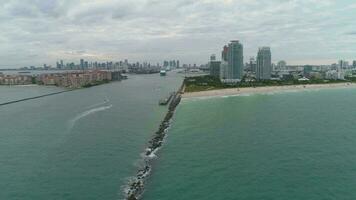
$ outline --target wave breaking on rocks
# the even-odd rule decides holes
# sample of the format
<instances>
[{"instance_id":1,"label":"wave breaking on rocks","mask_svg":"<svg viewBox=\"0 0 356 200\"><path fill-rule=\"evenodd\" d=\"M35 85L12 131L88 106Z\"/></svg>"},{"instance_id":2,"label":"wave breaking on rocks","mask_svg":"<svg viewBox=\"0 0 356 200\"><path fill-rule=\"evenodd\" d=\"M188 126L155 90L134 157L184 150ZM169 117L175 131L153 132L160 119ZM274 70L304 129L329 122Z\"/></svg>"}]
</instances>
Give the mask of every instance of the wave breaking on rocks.
<instances>
[{"instance_id":1,"label":"wave breaking on rocks","mask_svg":"<svg viewBox=\"0 0 356 200\"><path fill-rule=\"evenodd\" d=\"M136 176L132 177L124 191L125 193L125 199L130 200L136 200L140 199L144 191L145 186L145 182L150 173L152 169L151 160L156 157L155 153L160 149L163 143L166 136L171 123L171 120L174 114L176 108L179 104L181 100L181 96L184 89L184 83L176 94L174 94L172 99L169 105L168 111L160 125L158 131L155 133L153 138L149 141L149 145L146 149L144 153L143 160L143 165L137 172Z\"/></svg>"}]
</instances>

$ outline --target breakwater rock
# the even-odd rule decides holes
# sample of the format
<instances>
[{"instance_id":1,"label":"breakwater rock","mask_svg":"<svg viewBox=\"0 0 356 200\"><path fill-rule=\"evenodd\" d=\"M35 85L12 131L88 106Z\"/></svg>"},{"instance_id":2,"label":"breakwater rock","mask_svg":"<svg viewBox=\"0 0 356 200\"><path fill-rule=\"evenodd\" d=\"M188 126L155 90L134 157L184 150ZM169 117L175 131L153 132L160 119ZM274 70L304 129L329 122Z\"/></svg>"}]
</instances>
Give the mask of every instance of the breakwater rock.
<instances>
[{"instance_id":1,"label":"breakwater rock","mask_svg":"<svg viewBox=\"0 0 356 200\"><path fill-rule=\"evenodd\" d=\"M149 145L144 153L144 162L143 167L140 168L137 173L136 176L131 179L125 191L126 199L129 200L138 200L142 195L144 191L145 182L150 173L152 169L150 162L155 155L155 151L156 153L162 145L165 137L167 133L170 126L170 123L173 116L176 108L179 104L181 100L181 95L184 87L182 86L178 92L174 94L168 108L168 111L160 125L158 131L156 131L153 138L149 141Z\"/></svg>"}]
</instances>

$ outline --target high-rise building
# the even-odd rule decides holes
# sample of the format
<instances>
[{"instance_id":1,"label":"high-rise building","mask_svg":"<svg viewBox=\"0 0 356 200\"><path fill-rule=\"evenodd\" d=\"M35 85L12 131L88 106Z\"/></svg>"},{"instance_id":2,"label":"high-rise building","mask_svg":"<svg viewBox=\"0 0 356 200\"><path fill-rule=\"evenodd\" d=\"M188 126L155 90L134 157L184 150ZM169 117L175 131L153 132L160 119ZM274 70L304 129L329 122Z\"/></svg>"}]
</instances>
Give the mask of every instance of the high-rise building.
<instances>
[{"instance_id":1,"label":"high-rise building","mask_svg":"<svg viewBox=\"0 0 356 200\"><path fill-rule=\"evenodd\" d=\"M287 63L285 62L287 61L282 60L278 62L277 67L277 71L281 71L286 70Z\"/></svg>"},{"instance_id":2,"label":"high-rise building","mask_svg":"<svg viewBox=\"0 0 356 200\"><path fill-rule=\"evenodd\" d=\"M84 69L84 59L80 59L80 69Z\"/></svg>"},{"instance_id":3,"label":"high-rise building","mask_svg":"<svg viewBox=\"0 0 356 200\"><path fill-rule=\"evenodd\" d=\"M233 40L235 41L231 41L228 46L227 57L228 62L227 75L227 79L240 80L242 79L243 73L243 65L244 67L243 60L243 45L237 40Z\"/></svg>"},{"instance_id":4,"label":"high-rise building","mask_svg":"<svg viewBox=\"0 0 356 200\"><path fill-rule=\"evenodd\" d=\"M354 60L353 63L353 68L356 68L356 60Z\"/></svg>"},{"instance_id":5,"label":"high-rise building","mask_svg":"<svg viewBox=\"0 0 356 200\"><path fill-rule=\"evenodd\" d=\"M227 62L228 61L227 58L228 50L228 46L225 45L223 48L222 55L222 60Z\"/></svg>"},{"instance_id":6,"label":"high-rise building","mask_svg":"<svg viewBox=\"0 0 356 200\"><path fill-rule=\"evenodd\" d=\"M168 67L169 66L169 62L165 60L163 65L164 67Z\"/></svg>"},{"instance_id":7,"label":"high-rise building","mask_svg":"<svg viewBox=\"0 0 356 200\"><path fill-rule=\"evenodd\" d=\"M181 61L177 60L177 68L180 68L180 62Z\"/></svg>"},{"instance_id":8,"label":"high-rise building","mask_svg":"<svg viewBox=\"0 0 356 200\"><path fill-rule=\"evenodd\" d=\"M210 76L216 77L219 78L220 76L220 71L221 61L216 61L216 58L215 54L212 54L210 57L210 61L208 65L209 66Z\"/></svg>"},{"instance_id":9,"label":"high-rise building","mask_svg":"<svg viewBox=\"0 0 356 200\"><path fill-rule=\"evenodd\" d=\"M213 53L210 57L210 61L216 61L216 55L214 54Z\"/></svg>"},{"instance_id":10,"label":"high-rise building","mask_svg":"<svg viewBox=\"0 0 356 200\"><path fill-rule=\"evenodd\" d=\"M228 47L226 44L223 48L223 50L221 54L222 60L220 66L220 79L222 80L227 79L227 73L228 61L227 59Z\"/></svg>"},{"instance_id":11,"label":"high-rise building","mask_svg":"<svg viewBox=\"0 0 356 200\"><path fill-rule=\"evenodd\" d=\"M250 57L249 67L251 71L256 73L256 62L255 57Z\"/></svg>"},{"instance_id":12,"label":"high-rise building","mask_svg":"<svg viewBox=\"0 0 356 200\"><path fill-rule=\"evenodd\" d=\"M343 69L347 69L349 66L349 62L344 60L340 60L339 63L339 67Z\"/></svg>"},{"instance_id":13,"label":"high-rise building","mask_svg":"<svg viewBox=\"0 0 356 200\"><path fill-rule=\"evenodd\" d=\"M85 61L84 64L84 68L87 69L88 69L89 65L88 61Z\"/></svg>"},{"instance_id":14,"label":"high-rise building","mask_svg":"<svg viewBox=\"0 0 356 200\"><path fill-rule=\"evenodd\" d=\"M270 47L260 47L257 56L257 62L256 79L259 80L269 80L271 77L272 66L271 59L271 54Z\"/></svg>"}]
</instances>

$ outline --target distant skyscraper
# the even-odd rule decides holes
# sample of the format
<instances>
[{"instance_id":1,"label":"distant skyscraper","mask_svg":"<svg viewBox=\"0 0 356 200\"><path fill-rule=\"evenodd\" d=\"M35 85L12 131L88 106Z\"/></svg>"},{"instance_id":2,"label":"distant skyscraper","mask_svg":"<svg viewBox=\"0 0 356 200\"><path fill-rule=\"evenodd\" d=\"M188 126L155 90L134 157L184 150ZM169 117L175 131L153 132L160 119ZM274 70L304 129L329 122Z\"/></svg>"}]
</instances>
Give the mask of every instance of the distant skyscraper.
<instances>
[{"instance_id":1,"label":"distant skyscraper","mask_svg":"<svg viewBox=\"0 0 356 200\"><path fill-rule=\"evenodd\" d=\"M354 60L353 63L353 68L356 68L356 60Z\"/></svg>"},{"instance_id":2,"label":"distant skyscraper","mask_svg":"<svg viewBox=\"0 0 356 200\"><path fill-rule=\"evenodd\" d=\"M222 60L220 66L220 79L222 80L227 79L227 74L228 62L227 57L228 51L228 47L226 44L223 48L223 50L221 54Z\"/></svg>"},{"instance_id":3,"label":"distant skyscraper","mask_svg":"<svg viewBox=\"0 0 356 200\"><path fill-rule=\"evenodd\" d=\"M83 69L84 69L84 59L80 59L80 68Z\"/></svg>"},{"instance_id":4,"label":"distant skyscraper","mask_svg":"<svg viewBox=\"0 0 356 200\"><path fill-rule=\"evenodd\" d=\"M166 67L170 66L169 65L169 62L168 61L164 61L164 62L163 66Z\"/></svg>"},{"instance_id":5,"label":"distant skyscraper","mask_svg":"<svg viewBox=\"0 0 356 200\"><path fill-rule=\"evenodd\" d=\"M256 62L255 57L250 57L250 61L249 66L251 71L256 73Z\"/></svg>"},{"instance_id":6,"label":"distant skyscraper","mask_svg":"<svg viewBox=\"0 0 356 200\"><path fill-rule=\"evenodd\" d=\"M339 63L339 67L342 69L347 69L349 65L348 61L342 60L340 60Z\"/></svg>"},{"instance_id":7,"label":"distant skyscraper","mask_svg":"<svg viewBox=\"0 0 356 200\"><path fill-rule=\"evenodd\" d=\"M277 67L278 71L281 71L286 70L287 63L285 62L287 61L282 60L278 62Z\"/></svg>"},{"instance_id":8,"label":"distant skyscraper","mask_svg":"<svg viewBox=\"0 0 356 200\"><path fill-rule=\"evenodd\" d=\"M272 66L271 61L271 54L270 47L261 47L258 52L257 58L257 62L256 79L259 80L269 80L271 77Z\"/></svg>"},{"instance_id":9,"label":"distant skyscraper","mask_svg":"<svg viewBox=\"0 0 356 200\"><path fill-rule=\"evenodd\" d=\"M223 48L222 55L222 60L227 62L228 61L227 58L228 50L228 46L225 45Z\"/></svg>"},{"instance_id":10,"label":"distant skyscraper","mask_svg":"<svg viewBox=\"0 0 356 200\"><path fill-rule=\"evenodd\" d=\"M216 55L214 54L213 53L210 57L210 61L216 61Z\"/></svg>"},{"instance_id":11,"label":"distant skyscraper","mask_svg":"<svg viewBox=\"0 0 356 200\"><path fill-rule=\"evenodd\" d=\"M177 60L177 68L180 68L180 62L181 61Z\"/></svg>"},{"instance_id":12,"label":"distant skyscraper","mask_svg":"<svg viewBox=\"0 0 356 200\"><path fill-rule=\"evenodd\" d=\"M87 69L88 69L89 65L88 61L85 61L84 64L84 68Z\"/></svg>"},{"instance_id":13,"label":"distant skyscraper","mask_svg":"<svg viewBox=\"0 0 356 200\"><path fill-rule=\"evenodd\" d=\"M212 76L219 78L220 76L220 69L221 63L220 61L216 61L216 57L215 54L212 54L210 57L210 61L208 65L209 67L211 77Z\"/></svg>"},{"instance_id":14,"label":"distant skyscraper","mask_svg":"<svg viewBox=\"0 0 356 200\"><path fill-rule=\"evenodd\" d=\"M228 62L227 73L227 79L237 79L241 80L243 75L243 65L244 67L243 60L243 45L237 40L233 41L232 40L228 46L227 57Z\"/></svg>"}]
</instances>

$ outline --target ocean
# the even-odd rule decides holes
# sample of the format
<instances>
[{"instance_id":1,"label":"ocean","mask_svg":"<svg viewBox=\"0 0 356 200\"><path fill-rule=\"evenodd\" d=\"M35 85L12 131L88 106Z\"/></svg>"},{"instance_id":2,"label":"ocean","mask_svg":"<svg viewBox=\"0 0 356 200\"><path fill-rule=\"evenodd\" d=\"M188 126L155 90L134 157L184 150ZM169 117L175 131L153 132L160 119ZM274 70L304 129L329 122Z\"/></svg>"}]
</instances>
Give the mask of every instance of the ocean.
<instances>
[{"instance_id":1,"label":"ocean","mask_svg":"<svg viewBox=\"0 0 356 200\"><path fill-rule=\"evenodd\" d=\"M123 190L131 176L135 175L139 167L140 155L145 149L167 111L167 107L158 105L158 101L179 88L184 78L180 75L171 72L165 77L161 77L157 74L151 75L133 75L127 80L74 91L4 106L0 106L0 199L13 200L17 199L26 200L76 200L80 199L91 200L111 200L124 199ZM37 86L28 86L24 87L16 86L0 86L0 103L41 95L62 90L61 88Z\"/></svg>"},{"instance_id":2,"label":"ocean","mask_svg":"<svg viewBox=\"0 0 356 200\"><path fill-rule=\"evenodd\" d=\"M271 199L275 200L296 199L355 199L356 171L356 134L355 130L356 114L356 89L331 89L226 97L191 99L184 99L177 108L163 146L152 161L153 167L151 174L146 183L146 189L143 195L144 200L232 199L251 200ZM144 75L130 76L128 80L8 105L0 107L0 199L13 200L17 199L26 200L64 200L91 199L111 200L124 199L123 191L130 177L134 176L139 168L141 156L167 111L167 107L158 106L159 99L165 97L180 86L183 77L172 72L165 77L157 75ZM0 103L62 90L61 88L36 86L16 87L0 86Z\"/></svg>"},{"instance_id":3,"label":"ocean","mask_svg":"<svg viewBox=\"0 0 356 200\"><path fill-rule=\"evenodd\" d=\"M204 199L224 200L228 199L251 200L294 200L306 199L310 200L331 199L356 199L356 130L356 89L326 89L317 91L289 92L284 92L272 94L258 94L247 96L228 97L197 99L185 99L178 107L165 143L154 162L152 174L147 184L143 200L165 200L170 199L179 200Z\"/></svg>"}]
</instances>

